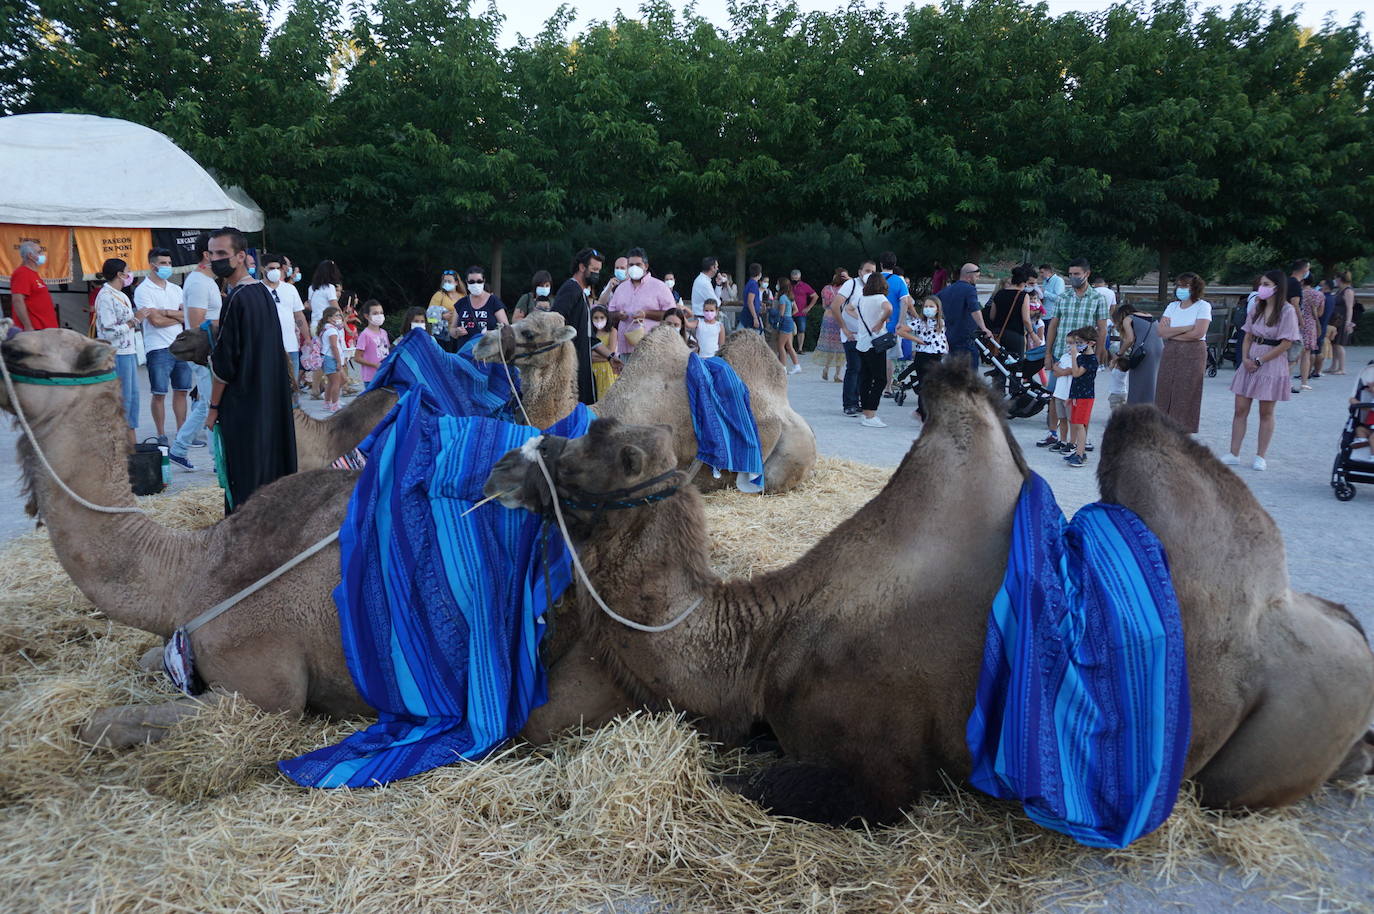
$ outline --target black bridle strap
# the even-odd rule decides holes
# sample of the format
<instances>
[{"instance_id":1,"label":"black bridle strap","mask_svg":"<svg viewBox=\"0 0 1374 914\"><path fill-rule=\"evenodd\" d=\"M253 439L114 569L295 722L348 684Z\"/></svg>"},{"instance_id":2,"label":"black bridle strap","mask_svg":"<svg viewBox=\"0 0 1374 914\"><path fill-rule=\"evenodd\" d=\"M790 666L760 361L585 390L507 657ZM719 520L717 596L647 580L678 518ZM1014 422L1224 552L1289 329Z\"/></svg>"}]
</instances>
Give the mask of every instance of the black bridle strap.
<instances>
[{"instance_id":1,"label":"black bridle strap","mask_svg":"<svg viewBox=\"0 0 1374 914\"><path fill-rule=\"evenodd\" d=\"M508 361L513 362L522 359L527 358L556 349L563 345L563 342L556 342L525 352L518 352L510 357ZM517 342L517 346L522 345Z\"/></svg>"},{"instance_id":2,"label":"black bridle strap","mask_svg":"<svg viewBox=\"0 0 1374 914\"><path fill-rule=\"evenodd\" d=\"M644 496L633 497L637 492L657 485L678 475L680 471L675 468L630 487L602 492L590 492L574 488L565 488L560 500L562 504L575 510L607 510L626 509L654 503L672 496L678 491L679 485L674 485Z\"/></svg>"}]
</instances>

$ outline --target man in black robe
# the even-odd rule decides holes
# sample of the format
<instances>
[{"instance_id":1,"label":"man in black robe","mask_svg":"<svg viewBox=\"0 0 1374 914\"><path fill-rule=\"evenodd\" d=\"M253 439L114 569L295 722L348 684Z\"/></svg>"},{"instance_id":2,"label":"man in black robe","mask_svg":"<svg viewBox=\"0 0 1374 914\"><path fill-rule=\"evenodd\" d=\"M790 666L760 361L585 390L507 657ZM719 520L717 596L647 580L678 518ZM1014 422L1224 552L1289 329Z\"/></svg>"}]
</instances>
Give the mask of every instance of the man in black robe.
<instances>
[{"instance_id":1,"label":"man in black robe","mask_svg":"<svg viewBox=\"0 0 1374 914\"><path fill-rule=\"evenodd\" d=\"M227 228L211 233L208 248L212 272L227 283L229 294L221 312L218 335L211 350L212 391L206 425L217 430L223 454L222 478L227 481L226 514L241 506L257 488L297 471L296 449L289 374L276 305L269 291L247 272L246 238L236 230Z\"/></svg>"},{"instance_id":2,"label":"man in black robe","mask_svg":"<svg viewBox=\"0 0 1374 914\"><path fill-rule=\"evenodd\" d=\"M594 349L613 362L619 362L614 354L599 343L591 325L587 291L598 278L603 259L602 254L593 248L585 248L577 253L572 264L572 276L559 288L550 309L564 317L566 325L576 330L577 334L573 341L578 361L578 386L580 402L589 405L595 403L597 398L592 370L591 354Z\"/></svg>"}]
</instances>

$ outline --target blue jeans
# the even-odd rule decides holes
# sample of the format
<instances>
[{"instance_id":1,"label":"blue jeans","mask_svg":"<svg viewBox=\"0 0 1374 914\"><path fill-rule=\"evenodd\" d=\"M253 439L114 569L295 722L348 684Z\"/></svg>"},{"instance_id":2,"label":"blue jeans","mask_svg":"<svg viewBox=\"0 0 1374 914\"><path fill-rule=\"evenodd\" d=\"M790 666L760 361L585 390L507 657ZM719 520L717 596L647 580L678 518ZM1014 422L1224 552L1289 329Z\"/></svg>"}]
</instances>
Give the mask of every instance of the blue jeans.
<instances>
[{"instance_id":1,"label":"blue jeans","mask_svg":"<svg viewBox=\"0 0 1374 914\"><path fill-rule=\"evenodd\" d=\"M172 391L189 391L192 386L192 374L190 370L191 363L183 362L174 357L168 347L146 352L146 366L149 378L151 391L154 396L164 396L168 393L169 379Z\"/></svg>"},{"instance_id":2,"label":"blue jeans","mask_svg":"<svg viewBox=\"0 0 1374 914\"><path fill-rule=\"evenodd\" d=\"M212 394L212 375L208 367L190 363L180 363L188 366L195 382L199 397L193 402L186 419L177 434L169 450L171 454L182 458L186 457L191 443L199 437L203 438L208 435L205 425Z\"/></svg>"},{"instance_id":3,"label":"blue jeans","mask_svg":"<svg viewBox=\"0 0 1374 914\"><path fill-rule=\"evenodd\" d=\"M137 363L136 354L117 355L115 368L121 387L121 397L128 428L137 430L139 418L139 389L136 375Z\"/></svg>"},{"instance_id":4,"label":"blue jeans","mask_svg":"<svg viewBox=\"0 0 1374 914\"><path fill-rule=\"evenodd\" d=\"M861 357L857 349L857 342L853 340L843 341L843 346L846 362L842 393L842 402L845 410L858 410L860 406L859 390Z\"/></svg>"}]
</instances>

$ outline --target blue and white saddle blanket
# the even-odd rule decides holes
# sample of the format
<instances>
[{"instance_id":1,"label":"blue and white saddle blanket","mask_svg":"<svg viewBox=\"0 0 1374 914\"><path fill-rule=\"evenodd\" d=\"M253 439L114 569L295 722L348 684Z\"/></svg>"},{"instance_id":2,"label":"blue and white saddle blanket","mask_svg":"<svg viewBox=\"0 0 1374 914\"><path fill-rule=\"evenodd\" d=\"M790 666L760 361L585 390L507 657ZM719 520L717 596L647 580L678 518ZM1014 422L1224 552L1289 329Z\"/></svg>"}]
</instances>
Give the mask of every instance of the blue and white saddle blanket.
<instances>
[{"instance_id":1,"label":"blue and white saddle blanket","mask_svg":"<svg viewBox=\"0 0 1374 914\"><path fill-rule=\"evenodd\" d=\"M764 466L758 430L752 411L748 388L724 358L703 359L693 352L687 360L686 383L694 430L698 443L697 459L714 470L730 470L742 475L751 491L762 491Z\"/></svg>"},{"instance_id":2,"label":"blue and white saddle blanket","mask_svg":"<svg viewBox=\"0 0 1374 914\"><path fill-rule=\"evenodd\" d=\"M1120 505L1088 504L1067 524L1046 481L1034 473L1025 482L1016 508L1008 567L990 614L975 705L965 737L973 758L972 784L995 797L1018 800L1031 819L1087 845L1120 849L1167 820L1175 804L1190 740L1191 714L1183 630L1164 547L1138 516Z\"/></svg>"}]
</instances>

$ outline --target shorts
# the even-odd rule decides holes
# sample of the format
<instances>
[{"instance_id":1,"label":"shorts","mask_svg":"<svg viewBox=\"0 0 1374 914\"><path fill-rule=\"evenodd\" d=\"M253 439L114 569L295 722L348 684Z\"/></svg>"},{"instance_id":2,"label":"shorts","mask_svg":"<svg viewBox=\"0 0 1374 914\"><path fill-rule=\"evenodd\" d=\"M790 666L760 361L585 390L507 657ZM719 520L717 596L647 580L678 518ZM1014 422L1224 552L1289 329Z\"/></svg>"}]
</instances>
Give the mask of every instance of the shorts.
<instances>
[{"instance_id":1,"label":"shorts","mask_svg":"<svg viewBox=\"0 0 1374 914\"><path fill-rule=\"evenodd\" d=\"M1088 425L1093 411L1094 399L1070 399L1069 423L1073 425Z\"/></svg>"},{"instance_id":2,"label":"shorts","mask_svg":"<svg viewBox=\"0 0 1374 914\"><path fill-rule=\"evenodd\" d=\"M286 353L292 364L294 369L293 382L301 374L301 354L299 350Z\"/></svg>"},{"instance_id":3,"label":"shorts","mask_svg":"<svg viewBox=\"0 0 1374 914\"><path fill-rule=\"evenodd\" d=\"M184 392L190 390L193 385L193 378L189 364L175 358L168 347L146 352L146 366L150 384L151 393L155 396L164 396L168 393L169 381L172 390Z\"/></svg>"},{"instance_id":4,"label":"shorts","mask_svg":"<svg viewBox=\"0 0 1374 914\"><path fill-rule=\"evenodd\" d=\"M786 334L794 334L796 331L796 325L794 319L788 315L781 315L776 318L775 325L779 333Z\"/></svg>"},{"instance_id":5,"label":"shorts","mask_svg":"<svg viewBox=\"0 0 1374 914\"><path fill-rule=\"evenodd\" d=\"M323 356L322 367L323 374L329 375L338 372L339 368L336 360L333 356L328 355Z\"/></svg>"}]
</instances>

